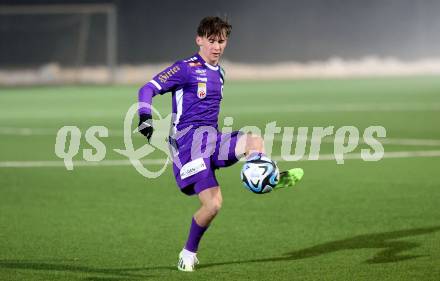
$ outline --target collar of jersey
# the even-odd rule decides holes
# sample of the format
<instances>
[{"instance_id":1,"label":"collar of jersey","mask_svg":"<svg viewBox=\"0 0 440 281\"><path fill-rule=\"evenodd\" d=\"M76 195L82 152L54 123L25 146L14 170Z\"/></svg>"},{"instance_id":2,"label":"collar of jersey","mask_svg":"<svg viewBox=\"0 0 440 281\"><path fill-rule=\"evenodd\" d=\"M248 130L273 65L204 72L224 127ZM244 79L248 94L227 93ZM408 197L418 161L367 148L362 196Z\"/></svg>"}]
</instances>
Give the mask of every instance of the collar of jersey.
<instances>
[{"instance_id":1,"label":"collar of jersey","mask_svg":"<svg viewBox=\"0 0 440 281\"><path fill-rule=\"evenodd\" d=\"M196 57L206 66L210 69L216 71L220 68L219 67L218 65L214 66L206 62L199 54L200 53L196 53Z\"/></svg>"}]
</instances>

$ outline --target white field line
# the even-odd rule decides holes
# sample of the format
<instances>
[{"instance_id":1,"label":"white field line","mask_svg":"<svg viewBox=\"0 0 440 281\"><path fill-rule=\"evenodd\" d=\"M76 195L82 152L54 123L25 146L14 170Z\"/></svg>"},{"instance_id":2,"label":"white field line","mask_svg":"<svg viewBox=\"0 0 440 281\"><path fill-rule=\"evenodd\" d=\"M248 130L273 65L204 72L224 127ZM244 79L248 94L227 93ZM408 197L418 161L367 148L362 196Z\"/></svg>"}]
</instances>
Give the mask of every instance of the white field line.
<instances>
[{"instance_id":1,"label":"white field line","mask_svg":"<svg viewBox=\"0 0 440 281\"><path fill-rule=\"evenodd\" d=\"M224 108L223 113L238 115L243 114L251 114L256 115L270 113L308 113L331 112L378 112L376 111L391 112L400 111L404 112L411 111L440 111L440 103L431 103L366 103L358 104L360 103L334 104L295 104L289 105L283 104L269 107L258 105L252 106L252 105L245 108L236 106L229 106ZM120 116L120 113L116 113L104 111L84 112L80 116L74 115L73 118L99 118ZM32 116L32 119L45 119L62 118L64 117L72 119L72 113L56 112L46 112L42 113L37 113ZM1 113L0 114L0 119L19 119L28 118L23 115L16 115L6 111Z\"/></svg>"},{"instance_id":2,"label":"white field line","mask_svg":"<svg viewBox=\"0 0 440 281\"><path fill-rule=\"evenodd\" d=\"M65 167L64 161L54 160L52 161L0 161L0 168L22 168L43 167ZM127 166L131 165L130 160L104 160L97 162L91 162L83 160L73 161L73 167L104 166ZM146 165L163 165L166 161L165 157L164 159L156 159L146 160L140 161Z\"/></svg>"},{"instance_id":3,"label":"white field line","mask_svg":"<svg viewBox=\"0 0 440 281\"><path fill-rule=\"evenodd\" d=\"M356 104L305 104L279 105L270 107L256 106L249 106L245 108L241 107L224 107L224 113L245 114L277 113L308 113L331 112L371 112L382 111L386 112L403 111L440 111L440 103L416 103L412 104L406 103L373 104L372 104Z\"/></svg>"},{"instance_id":4,"label":"white field line","mask_svg":"<svg viewBox=\"0 0 440 281\"><path fill-rule=\"evenodd\" d=\"M12 127L0 127L0 135L26 136L35 136L39 135L44 136L56 136L57 132L61 127L59 128L54 129L50 128L26 128L20 127L22 128ZM124 134L123 130L109 130L109 137L114 136L124 136ZM156 132L156 130L154 134L162 137L167 137L169 133L169 131L163 132ZM138 136L142 136L139 133ZM82 133L85 133L85 129L84 132ZM136 134L133 135L136 136Z\"/></svg>"},{"instance_id":5,"label":"white field line","mask_svg":"<svg viewBox=\"0 0 440 281\"><path fill-rule=\"evenodd\" d=\"M383 144L393 145L416 146L440 146L440 140L436 139L418 139L396 138L376 138L376 140ZM326 137L322 139L321 143L336 143L334 137ZM276 136L274 138L275 141L282 141L283 136L280 134ZM311 141L311 137L306 138L307 143L320 143L317 141ZM358 144L366 144L365 140L360 136ZM292 145L298 141L297 137L292 137Z\"/></svg>"},{"instance_id":6,"label":"white field line","mask_svg":"<svg viewBox=\"0 0 440 281\"><path fill-rule=\"evenodd\" d=\"M4 127L0 127L0 135L27 136L35 136L39 135L44 136L56 136L56 129L44 128L22 128ZM376 138L383 144L393 145L416 146L440 146L440 140L436 139L418 139L396 138ZM109 137L115 136L120 137L124 135L123 130L109 130ZM159 132L155 131L154 136L162 138L162 139L167 137L169 132ZM323 143L334 143L334 139L327 137L322 140ZM277 141L282 141L282 133L275 135L274 140ZM359 140L359 144L366 143L361 137ZM311 143L311 137L307 138L307 143ZM297 138L293 136L292 142L296 142Z\"/></svg>"},{"instance_id":7,"label":"white field line","mask_svg":"<svg viewBox=\"0 0 440 281\"><path fill-rule=\"evenodd\" d=\"M44 135L51 135L55 136L57 131L56 129L44 128L28 128L8 127L0 127L0 135L10 135L23 136Z\"/></svg>"},{"instance_id":8,"label":"white field line","mask_svg":"<svg viewBox=\"0 0 440 281\"><path fill-rule=\"evenodd\" d=\"M49 167L64 167L64 161L0 161L0 168L26 168ZM417 158L440 157L440 150L434 150L430 151L409 151L387 152L385 153L383 158ZM105 160L98 162L90 162L82 160L77 161L73 161L73 167L91 167L114 166L130 166L131 164L129 160ZM305 157L298 161L322 161L335 160L334 154L320 154L318 160L309 160ZM140 161L146 165L163 165L167 159L163 158L161 159L153 159ZM357 160L362 159L360 153L350 153L343 156L343 160ZM280 156L273 156L272 159L278 162L287 162Z\"/></svg>"},{"instance_id":9,"label":"white field line","mask_svg":"<svg viewBox=\"0 0 440 281\"><path fill-rule=\"evenodd\" d=\"M383 158L393 159L394 158L419 158L436 157L440 157L440 150L430 150L426 151L405 151L385 152ZM320 154L318 160L308 160L306 157L298 161L318 161L335 160L334 154ZM348 153L340 157L346 160L358 160L362 159L360 153ZM278 161L287 162L280 157L282 156L276 156L272 159L278 162Z\"/></svg>"}]
</instances>

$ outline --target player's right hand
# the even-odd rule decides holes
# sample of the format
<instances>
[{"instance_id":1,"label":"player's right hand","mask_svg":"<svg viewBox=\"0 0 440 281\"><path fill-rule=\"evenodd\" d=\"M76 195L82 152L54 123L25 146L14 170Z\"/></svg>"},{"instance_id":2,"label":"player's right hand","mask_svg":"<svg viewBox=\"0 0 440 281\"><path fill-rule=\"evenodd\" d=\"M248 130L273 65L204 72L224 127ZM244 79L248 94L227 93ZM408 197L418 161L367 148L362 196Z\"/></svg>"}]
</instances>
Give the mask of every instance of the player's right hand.
<instances>
[{"instance_id":1,"label":"player's right hand","mask_svg":"<svg viewBox=\"0 0 440 281\"><path fill-rule=\"evenodd\" d=\"M150 144L150 140L154 131L152 123L152 118L151 114L140 114L139 117L139 122L138 129L140 133L144 135L147 139L147 140Z\"/></svg>"}]
</instances>

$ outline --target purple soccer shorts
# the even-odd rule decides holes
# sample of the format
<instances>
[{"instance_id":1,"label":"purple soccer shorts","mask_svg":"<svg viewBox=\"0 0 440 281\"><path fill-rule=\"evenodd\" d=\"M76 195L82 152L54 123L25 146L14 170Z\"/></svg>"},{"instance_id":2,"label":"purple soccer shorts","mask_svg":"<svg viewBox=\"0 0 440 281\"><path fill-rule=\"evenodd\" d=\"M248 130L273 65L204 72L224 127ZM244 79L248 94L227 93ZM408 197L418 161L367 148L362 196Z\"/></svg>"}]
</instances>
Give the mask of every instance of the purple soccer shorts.
<instances>
[{"instance_id":1,"label":"purple soccer shorts","mask_svg":"<svg viewBox=\"0 0 440 281\"><path fill-rule=\"evenodd\" d=\"M182 192L188 195L198 194L204 190L219 185L215 175L215 170L221 168L231 166L241 159L241 155L236 156L235 151L239 137L244 133L237 131L229 133L221 133L212 127L202 127L195 130L191 130L183 136L176 140L172 146L173 164L174 175L178 186Z\"/></svg>"}]
</instances>

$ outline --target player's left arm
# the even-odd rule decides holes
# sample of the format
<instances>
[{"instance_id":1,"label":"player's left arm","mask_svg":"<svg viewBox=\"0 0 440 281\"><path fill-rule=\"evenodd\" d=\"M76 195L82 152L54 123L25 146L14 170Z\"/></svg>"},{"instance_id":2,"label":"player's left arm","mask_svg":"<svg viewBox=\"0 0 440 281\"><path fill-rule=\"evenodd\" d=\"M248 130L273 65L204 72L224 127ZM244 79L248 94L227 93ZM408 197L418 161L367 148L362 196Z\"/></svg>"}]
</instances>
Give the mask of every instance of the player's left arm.
<instances>
[{"instance_id":1,"label":"player's left arm","mask_svg":"<svg viewBox=\"0 0 440 281\"><path fill-rule=\"evenodd\" d=\"M161 95L165 93L183 86L188 81L189 71L188 65L184 62L177 62L172 65L153 77L150 81L141 88L138 93L139 109L139 126L138 130L147 138L148 142L153 134L152 113L151 108L153 97L159 94Z\"/></svg>"}]
</instances>

